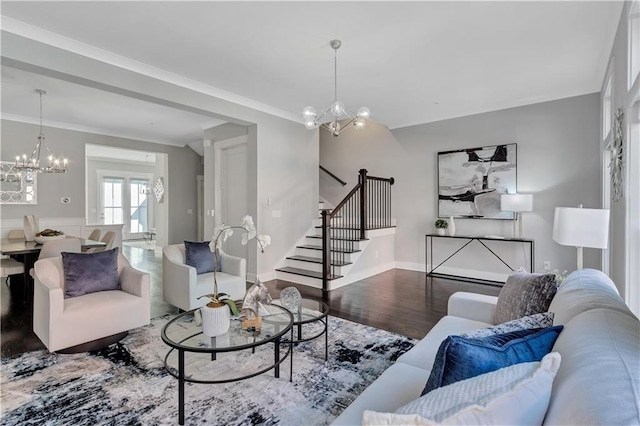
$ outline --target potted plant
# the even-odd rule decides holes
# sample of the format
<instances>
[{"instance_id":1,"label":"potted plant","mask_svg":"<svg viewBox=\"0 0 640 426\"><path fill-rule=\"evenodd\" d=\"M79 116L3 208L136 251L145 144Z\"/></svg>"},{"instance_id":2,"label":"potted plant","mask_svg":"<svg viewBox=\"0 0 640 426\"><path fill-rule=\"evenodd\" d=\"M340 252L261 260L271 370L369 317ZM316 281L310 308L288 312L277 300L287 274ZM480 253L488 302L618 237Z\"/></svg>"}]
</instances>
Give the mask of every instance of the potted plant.
<instances>
[{"instance_id":1,"label":"potted plant","mask_svg":"<svg viewBox=\"0 0 640 426\"><path fill-rule=\"evenodd\" d=\"M199 299L207 296L210 300L201 310L203 329L203 334L209 337L215 337L226 333L229 330L231 314L238 317L239 311L235 302L225 293L219 293L215 267L213 274L213 293L200 296ZM242 218L242 225L231 226L222 224L215 228L212 239L210 244L210 248L214 255L214 263L218 266L218 250L223 242L225 242L233 233L233 229L239 229L244 230L241 243L245 246L251 238L256 240L262 253L271 242L270 235L258 235L251 216L247 215Z\"/></svg>"},{"instance_id":2,"label":"potted plant","mask_svg":"<svg viewBox=\"0 0 640 426\"><path fill-rule=\"evenodd\" d=\"M445 235L445 231L448 227L448 223L446 220L442 219L438 219L434 222L438 235Z\"/></svg>"}]
</instances>

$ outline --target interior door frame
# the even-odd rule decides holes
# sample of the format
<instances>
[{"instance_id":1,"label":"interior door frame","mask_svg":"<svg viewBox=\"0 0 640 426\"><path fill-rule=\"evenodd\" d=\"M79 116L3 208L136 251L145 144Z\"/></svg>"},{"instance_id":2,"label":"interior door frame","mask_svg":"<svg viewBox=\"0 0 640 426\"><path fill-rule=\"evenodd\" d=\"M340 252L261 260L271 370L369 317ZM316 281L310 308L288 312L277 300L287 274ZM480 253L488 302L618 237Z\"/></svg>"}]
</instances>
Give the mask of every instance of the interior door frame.
<instances>
[{"instance_id":1,"label":"interior door frame","mask_svg":"<svg viewBox=\"0 0 640 426\"><path fill-rule=\"evenodd\" d=\"M143 173L119 171L103 169L96 169L97 179L97 203L98 215L101 221L102 203L103 194L102 181L105 178L119 178L124 179L123 192L123 240L129 239L132 235L137 236L141 233L130 233L130 185L131 179L148 180L150 188L153 184L153 179L154 175L149 173ZM147 207L148 224L153 224L154 218L154 212L153 193L148 194L149 201Z\"/></svg>"},{"instance_id":2,"label":"interior door frame","mask_svg":"<svg viewBox=\"0 0 640 426\"><path fill-rule=\"evenodd\" d=\"M222 177L223 167L223 151L245 146L245 154L248 161L248 140L246 134L214 143L214 168L215 172L214 179L214 222L216 227L222 223L222 212L224 207L222 199L223 189L223 181ZM231 225L236 225L236 223L228 223ZM249 166L247 160L247 168ZM238 222L241 218L237 218Z\"/></svg>"},{"instance_id":3,"label":"interior door frame","mask_svg":"<svg viewBox=\"0 0 640 426\"><path fill-rule=\"evenodd\" d=\"M197 175L197 224L198 240L205 241L204 230L204 176L202 175Z\"/></svg>"}]
</instances>

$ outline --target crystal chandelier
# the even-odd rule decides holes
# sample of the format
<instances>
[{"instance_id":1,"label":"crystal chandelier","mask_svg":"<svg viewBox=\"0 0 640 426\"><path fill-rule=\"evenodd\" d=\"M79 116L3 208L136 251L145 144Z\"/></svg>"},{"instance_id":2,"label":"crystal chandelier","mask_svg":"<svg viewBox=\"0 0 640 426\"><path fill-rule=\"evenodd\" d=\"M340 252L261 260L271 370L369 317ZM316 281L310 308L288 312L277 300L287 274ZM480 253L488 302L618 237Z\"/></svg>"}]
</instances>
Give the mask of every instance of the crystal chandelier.
<instances>
[{"instance_id":1,"label":"crystal chandelier","mask_svg":"<svg viewBox=\"0 0 640 426\"><path fill-rule=\"evenodd\" d=\"M344 104L338 100L337 91L337 51L341 46L341 40L331 40L330 45L334 50L334 75L335 79L334 90L334 101L330 107L322 112L318 115L315 109L311 106L306 107L303 111L303 116L306 128L311 130L321 126L330 131L335 138L345 129L352 125L357 129L365 127L365 119L369 118L370 114L370 110L366 107L361 107L355 113L346 109ZM333 117L333 121L326 123L320 121L330 112ZM344 116L350 120L342 127L338 120Z\"/></svg>"},{"instance_id":2,"label":"crystal chandelier","mask_svg":"<svg viewBox=\"0 0 640 426\"><path fill-rule=\"evenodd\" d=\"M47 92L38 88L36 91L40 96L40 131L36 145L30 156L24 154L21 156L16 156L16 163L14 169L21 172L23 171L45 173L65 173L67 170L67 158L61 159L55 157L48 147L43 132L42 96ZM48 154L47 162L41 164L40 157L43 146Z\"/></svg>"}]
</instances>

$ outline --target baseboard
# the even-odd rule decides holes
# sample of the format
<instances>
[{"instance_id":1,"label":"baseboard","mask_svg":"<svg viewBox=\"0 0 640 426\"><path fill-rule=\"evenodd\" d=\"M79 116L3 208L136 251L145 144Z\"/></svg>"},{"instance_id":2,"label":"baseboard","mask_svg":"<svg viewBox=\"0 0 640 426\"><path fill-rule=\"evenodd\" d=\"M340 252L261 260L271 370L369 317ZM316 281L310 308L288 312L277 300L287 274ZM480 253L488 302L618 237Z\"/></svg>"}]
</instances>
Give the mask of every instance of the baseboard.
<instances>
[{"instance_id":1,"label":"baseboard","mask_svg":"<svg viewBox=\"0 0 640 426\"><path fill-rule=\"evenodd\" d=\"M276 272L275 270L270 272L266 272L262 274L258 274L258 276L263 283L268 281L275 280L276 278ZM256 282L256 274L247 274L247 281L254 283Z\"/></svg>"},{"instance_id":2,"label":"baseboard","mask_svg":"<svg viewBox=\"0 0 640 426\"><path fill-rule=\"evenodd\" d=\"M395 264L395 268L398 269L410 270L413 271L426 272L426 268L424 264L423 263L401 262L396 261Z\"/></svg>"},{"instance_id":3,"label":"baseboard","mask_svg":"<svg viewBox=\"0 0 640 426\"><path fill-rule=\"evenodd\" d=\"M354 274L350 274L346 277L335 280L329 282L330 289L333 290L344 286L367 278L395 268L394 262L387 262L389 263L377 265L376 267L361 271Z\"/></svg>"}]
</instances>

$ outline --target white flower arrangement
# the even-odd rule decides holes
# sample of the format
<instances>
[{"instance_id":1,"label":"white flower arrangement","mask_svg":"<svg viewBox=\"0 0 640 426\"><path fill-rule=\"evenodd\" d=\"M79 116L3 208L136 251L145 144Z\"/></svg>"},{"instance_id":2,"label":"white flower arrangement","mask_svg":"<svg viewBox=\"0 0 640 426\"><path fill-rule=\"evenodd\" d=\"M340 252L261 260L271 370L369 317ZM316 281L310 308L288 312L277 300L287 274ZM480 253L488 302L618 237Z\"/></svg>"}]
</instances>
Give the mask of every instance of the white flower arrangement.
<instances>
[{"instance_id":1,"label":"white flower arrangement","mask_svg":"<svg viewBox=\"0 0 640 426\"><path fill-rule=\"evenodd\" d=\"M241 221L241 225L230 226L232 225L221 224L214 229L213 235L209 245L210 249L214 254L214 263L218 265L218 250L225 241L233 235L233 229L243 229L241 244L246 245L250 240L255 239L262 253L267 246L271 244L271 237L268 235L258 234L251 215L245 215ZM238 315L238 311L234 302L230 299L226 293L218 293L218 288L216 274L216 268L213 272L214 282L214 293L201 296L199 297L209 297L212 305L219 306L222 304L227 304L234 315Z\"/></svg>"}]
</instances>

